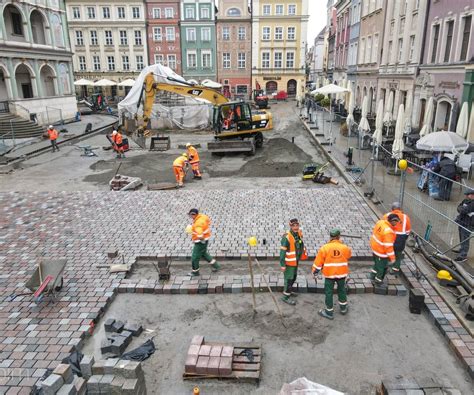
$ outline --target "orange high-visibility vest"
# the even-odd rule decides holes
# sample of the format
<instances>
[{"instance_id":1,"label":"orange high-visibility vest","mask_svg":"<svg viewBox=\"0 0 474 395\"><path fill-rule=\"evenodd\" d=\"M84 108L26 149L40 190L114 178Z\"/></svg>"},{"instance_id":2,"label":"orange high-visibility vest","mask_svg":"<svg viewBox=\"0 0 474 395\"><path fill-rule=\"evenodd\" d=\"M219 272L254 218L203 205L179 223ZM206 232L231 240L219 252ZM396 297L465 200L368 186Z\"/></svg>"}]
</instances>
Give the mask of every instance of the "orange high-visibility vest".
<instances>
[{"instance_id":1,"label":"orange high-visibility vest","mask_svg":"<svg viewBox=\"0 0 474 395\"><path fill-rule=\"evenodd\" d=\"M122 143L122 135L119 133L115 134L117 135L112 135L112 141L117 145L123 144Z\"/></svg>"},{"instance_id":2,"label":"orange high-visibility vest","mask_svg":"<svg viewBox=\"0 0 474 395\"><path fill-rule=\"evenodd\" d=\"M209 240L211 235L210 226L210 218L206 215L202 214L198 214L194 219L192 226L192 239L194 242L198 242L202 240Z\"/></svg>"},{"instance_id":3,"label":"orange high-visibility vest","mask_svg":"<svg viewBox=\"0 0 474 395\"><path fill-rule=\"evenodd\" d=\"M393 211L388 213L383 216L383 219L387 220L389 215L393 213L394 214L395 214L400 218L400 222L398 222L394 228L395 233L398 235L409 235L411 231L411 222L409 216L404 213L400 210L398 209L393 210Z\"/></svg>"},{"instance_id":4,"label":"orange high-visibility vest","mask_svg":"<svg viewBox=\"0 0 474 395\"><path fill-rule=\"evenodd\" d=\"M50 140L56 140L58 137L58 133L56 129L48 129L48 135Z\"/></svg>"},{"instance_id":5,"label":"orange high-visibility vest","mask_svg":"<svg viewBox=\"0 0 474 395\"><path fill-rule=\"evenodd\" d=\"M189 160L189 163L192 164L200 161L200 160L198 152L195 147L191 146L187 148Z\"/></svg>"},{"instance_id":6,"label":"orange high-visibility vest","mask_svg":"<svg viewBox=\"0 0 474 395\"><path fill-rule=\"evenodd\" d=\"M373 230L370 240L371 247L373 254L381 258L388 258L391 262L395 262L394 244L396 236L395 232L388 221L382 219L377 222Z\"/></svg>"},{"instance_id":7,"label":"orange high-visibility vest","mask_svg":"<svg viewBox=\"0 0 474 395\"><path fill-rule=\"evenodd\" d=\"M352 252L350 248L339 240L332 240L321 247L315 259L313 266L313 272L316 270L322 270L322 274L327 278L345 278L349 273L348 262L352 255Z\"/></svg>"},{"instance_id":8,"label":"orange high-visibility vest","mask_svg":"<svg viewBox=\"0 0 474 395\"><path fill-rule=\"evenodd\" d=\"M186 157L180 156L179 157L175 159L173 163L173 167L177 167L184 168L185 165L187 161Z\"/></svg>"},{"instance_id":9,"label":"orange high-visibility vest","mask_svg":"<svg viewBox=\"0 0 474 395\"><path fill-rule=\"evenodd\" d=\"M289 248L286 249L285 258L285 265L288 266L297 266L296 244L296 241L294 237L291 233L290 231L289 231L286 236L287 236L287 240L289 241ZM300 229L298 232L299 235L301 240L304 238ZM285 249L285 247L281 247L281 249Z\"/></svg>"}]
</instances>

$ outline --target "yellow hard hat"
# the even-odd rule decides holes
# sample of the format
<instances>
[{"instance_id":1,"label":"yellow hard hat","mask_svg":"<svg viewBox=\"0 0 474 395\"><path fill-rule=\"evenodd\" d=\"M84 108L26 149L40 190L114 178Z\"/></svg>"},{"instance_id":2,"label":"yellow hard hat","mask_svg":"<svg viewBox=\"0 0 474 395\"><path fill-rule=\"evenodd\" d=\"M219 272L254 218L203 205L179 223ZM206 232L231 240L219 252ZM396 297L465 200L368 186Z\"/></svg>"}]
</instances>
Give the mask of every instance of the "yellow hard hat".
<instances>
[{"instance_id":1,"label":"yellow hard hat","mask_svg":"<svg viewBox=\"0 0 474 395\"><path fill-rule=\"evenodd\" d=\"M255 237L250 237L248 240L248 245L253 247L257 246L257 238Z\"/></svg>"},{"instance_id":2,"label":"yellow hard hat","mask_svg":"<svg viewBox=\"0 0 474 395\"><path fill-rule=\"evenodd\" d=\"M192 225L187 225L185 229L185 231L187 234L191 234L192 232Z\"/></svg>"},{"instance_id":3,"label":"yellow hard hat","mask_svg":"<svg viewBox=\"0 0 474 395\"><path fill-rule=\"evenodd\" d=\"M446 270L439 270L437 274L437 278L440 280L446 280L451 281L453 279L450 273Z\"/></svg>"},{"instance_id":4,"label":"yellow hard hat","mask_svg":"<svg viewBox=\"0 0 474 395\"><path fill-rule=\"evenodd\" d=\"M187 159L188 157L187 153L184 153L181 155Z\"/></svg>"},{"instance_id":5,"label":"yellow hard hat","mask_svg":"<svg viewBox=\"0 0 474 395\"><path fill-rule=\"evenodd\" d=\"M186 149L187 148L191 146L191 143L187 143L186 145Z\"/></svg>"}]
</instances>

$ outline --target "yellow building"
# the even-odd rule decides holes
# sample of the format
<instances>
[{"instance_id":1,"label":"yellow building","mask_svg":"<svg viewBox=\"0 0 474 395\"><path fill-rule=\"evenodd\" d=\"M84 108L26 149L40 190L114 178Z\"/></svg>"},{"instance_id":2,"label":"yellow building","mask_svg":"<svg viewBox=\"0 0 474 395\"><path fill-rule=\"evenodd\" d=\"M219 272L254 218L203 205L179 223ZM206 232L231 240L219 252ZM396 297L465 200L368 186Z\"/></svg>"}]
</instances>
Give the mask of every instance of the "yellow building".
<instances>
[{"instance_id":1,"label":"yellow building","mask_svg":"<svg viewBox=\"0 0 474 395\"><path fill-rule=\"evenodd\" d=\"M254 90L260 87L268 94L284 91L291 97L299 98L303 96L305 84L305 51L307 43L308 5L308 0L254 0L252 12L252 85Z\"/></svg>"}]
</instances>

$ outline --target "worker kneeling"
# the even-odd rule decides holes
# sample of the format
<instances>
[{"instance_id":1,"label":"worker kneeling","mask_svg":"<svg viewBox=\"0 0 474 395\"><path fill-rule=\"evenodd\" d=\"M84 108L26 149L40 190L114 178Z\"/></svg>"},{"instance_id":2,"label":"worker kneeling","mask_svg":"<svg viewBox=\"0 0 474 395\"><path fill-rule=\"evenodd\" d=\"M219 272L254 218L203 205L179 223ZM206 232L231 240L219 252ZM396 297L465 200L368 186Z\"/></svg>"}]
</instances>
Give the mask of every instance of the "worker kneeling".
<instances>
[{"instance_id":1,"label":"worker kneeling","mask_svg":"<svg viewBox=\"0 0 474 395\"><path fill-rule=\"evenodd\" d=\"M124 150L123 145L123 141L122 134L117 131L118 130L113 130L112 135L112 137L113 147L117 154L116 158L125 158Z\"/></svg>"},{"instance_id":2,"label":"worker kneeling","mask_svg":"<svg viewBox=\"0 0 474 395\"><path fill-rule=\"evenodd\" d=\"M178 187L184 187L185 169L188 163L188 157L186 153L184 153L173 161L173 169L175 176L177 184L175 185Z\"/></svg>"},{"instance_id":3,"label":"worker kneeling","mask_svg":"<svg viewBox=\"0 0 474 395\"><path fill-rule=\"evenodd\" d=\"M187 153L189 161L189 163L191 166L194 175L194 179L202 179L202 176L200 170L200 160L198 152L196 148L189 143L187 143L186 146Z\"/></svg>"},{"instance_id":4,"label":"worker kneeling","mask_svg":"<svg viewBox=\"0 0 474 395\"><path fill-rule=\"evenodd\" d=\"M338 299L341 313L345 315L348 311L348 306L346 288L346 279L349 273L348 262L352 255L351 249L340 240L340 229L334 229L330 231L330 241L321 247L315 259L312 269L313 274L316 278L321 270L325 278L324 288L325 290L325 309L319 310L318 314L323 317L332 320L334 311L333 304L333 295L334 285L337 284Z\"/></svg>"}]
</instances>

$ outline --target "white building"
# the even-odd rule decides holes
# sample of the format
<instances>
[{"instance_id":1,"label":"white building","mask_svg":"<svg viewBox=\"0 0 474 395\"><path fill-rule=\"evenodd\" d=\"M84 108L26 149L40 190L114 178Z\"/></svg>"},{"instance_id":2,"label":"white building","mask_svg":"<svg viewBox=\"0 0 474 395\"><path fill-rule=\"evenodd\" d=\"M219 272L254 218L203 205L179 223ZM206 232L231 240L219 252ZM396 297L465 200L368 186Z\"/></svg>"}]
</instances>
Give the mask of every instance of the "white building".
<instances>
[{"instance_id":1,"label":"white building","mask_svg":"<svg viewBox=\"0 0 474 395\"><path fill-rule=\"evenodd\" d=\"M148 65L147 53L147 42L145 18L145 3L140 0L118 1L66 0L70 39L73 52L74 75L76 80L83 78L94 81L105 78L118 83L125 79L137 76L142 69ZM112 96L121 95L125 92L112 86L111 92Z\"/></svg>"},{"instance_id":2,"label":"white building","mask_svg":"<svg viewBox=\"0 0 474 395\"><path fill-rule=\"evenodd\" d=\"M314 44L312 48L313 52L311 68L310 75L310 79L314 82L321 86L323 82L324 74L325 47L325 33L326 27L314 38Z\"/></svg>"}]
</instances>

